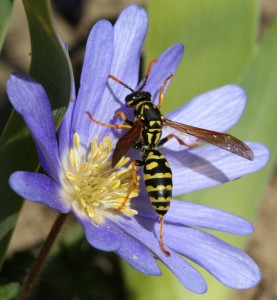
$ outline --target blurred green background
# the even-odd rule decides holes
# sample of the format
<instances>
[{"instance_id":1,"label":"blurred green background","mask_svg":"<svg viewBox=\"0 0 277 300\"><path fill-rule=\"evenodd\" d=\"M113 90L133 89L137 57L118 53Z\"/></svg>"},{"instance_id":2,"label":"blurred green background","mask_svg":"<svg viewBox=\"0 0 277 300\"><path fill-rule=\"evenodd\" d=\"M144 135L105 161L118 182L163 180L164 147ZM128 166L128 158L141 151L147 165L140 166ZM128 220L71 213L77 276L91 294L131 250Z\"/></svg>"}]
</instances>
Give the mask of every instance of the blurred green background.
<instances>
[{"instance_id":1,"label":"blurred green background","mask_svg":"<svg viewBox=\"0 0 277 300\"><path fill-rule=\"evenodd\" d=\"M277 191L275 167L277 141L274 134L277 123L277 61L276 57L277 51L277 1L229 0L173 0L125 1L121 0L87 1L60 0L52 1L52 8L49 16L46 1L23 0L28 15L32 36L32 50L29 36L26 15L21 1L0 1L0 47L3 43L0 59L0 127L2 132L11 111L5 92L5 82L12 71L28 71L32 55L31 74L43 82L50 96L58 123L69 98L70 88L70 68L62 50L57 44L57 39L51 26L52 17L64 40L69 46L76 81L78 85L87 34L96 20L103 18L115 21L120 11L130 3L136 3L147 8L150 20L149 31L142 55L146 64L172 44L181 42L186 45L185 55L165 98L164 113L173 110L198 94L228 83L241 84L247 91L248 101L245 113L240 121L230 132L241 139L261 142L269 147L272 155L269 165L260 172L221 186L186 195L183 199L213 206L236 213L256 223L256 233L252 235L247 249L259 264L264 277L260 285L247 291L234 292L222 285L203 271L204 276L208 279L209 291L204 295L195 295L185 290L171 273L165 269L162 277L147 277L130 268L114 255L93 250L83 238L82 230L72 219L67 226L62 239L57 246L32 299L110 299L201 299L205 300L242 299L277 299L277 264L274 257L277 249L276 235ZM20 210L19 222L8 249L0 275L0 299L12 299L18 286L5 284L21 281L39 246L49 231L56 214L45 207L26 202L21 210L21 200L10 191L5 180L14 169L37 169L37 162L33 160L34 150L31 140L27 138L21 120L13 116L1 137L0 158L2 185L0 189L0 254L4 256ZM23 165L16 161L11 164L9 159L16 155L8 146L16 133L16 139L27 158ZM248 238L222 235L224 239L240 247L247 247ZM43 65L45 53L56 57L51 65ZM64 81L55 80L52 74ZM40 23L40 17L46 21ZM56 61L60 61L58 68Z\"/></svg>"}]
</instances>

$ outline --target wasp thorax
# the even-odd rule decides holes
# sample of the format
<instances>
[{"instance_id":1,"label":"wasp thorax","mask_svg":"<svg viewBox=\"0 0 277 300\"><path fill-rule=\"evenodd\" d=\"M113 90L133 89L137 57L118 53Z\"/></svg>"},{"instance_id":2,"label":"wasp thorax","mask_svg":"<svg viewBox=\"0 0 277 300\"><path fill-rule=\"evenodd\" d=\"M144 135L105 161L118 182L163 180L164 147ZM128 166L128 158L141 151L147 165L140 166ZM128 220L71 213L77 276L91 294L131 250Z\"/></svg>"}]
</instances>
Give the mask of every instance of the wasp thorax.
<instances>
[{"instance_id":1,"label":"wasp thorax","mask_svg":"<svg viewBox=\"0 0 277 300\"><path fill-rule=\"evenodd\" d=\"M134 106L143 101L147 101L151 102L151 94L149 92L143 91L136 91L126 96L125 100L126 104L129 108Z\"/></svg>"}]
</instances>

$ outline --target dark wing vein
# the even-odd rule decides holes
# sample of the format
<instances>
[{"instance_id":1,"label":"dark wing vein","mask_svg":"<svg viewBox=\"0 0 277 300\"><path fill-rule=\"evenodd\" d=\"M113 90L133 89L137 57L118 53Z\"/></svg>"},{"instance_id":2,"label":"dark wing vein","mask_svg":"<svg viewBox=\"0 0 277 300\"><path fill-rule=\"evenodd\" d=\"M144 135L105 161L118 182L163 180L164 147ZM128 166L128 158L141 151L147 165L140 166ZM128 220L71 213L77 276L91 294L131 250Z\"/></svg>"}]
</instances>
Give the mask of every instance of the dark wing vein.
<instances>
[{"instance_id":1,"label":"dark wing vein","mask_svg":"<svg viewBox=\"0 0 277 300\"><path fill-rule=\"evenodd\" d=\"M204 129L192 126L166 119L165 118L165 125L173 128L181 132L191 135L216 146L249 160L254 160L254 154L252 150L244 143L231 135L214 131Z\"/></svg>"}]
</instances>

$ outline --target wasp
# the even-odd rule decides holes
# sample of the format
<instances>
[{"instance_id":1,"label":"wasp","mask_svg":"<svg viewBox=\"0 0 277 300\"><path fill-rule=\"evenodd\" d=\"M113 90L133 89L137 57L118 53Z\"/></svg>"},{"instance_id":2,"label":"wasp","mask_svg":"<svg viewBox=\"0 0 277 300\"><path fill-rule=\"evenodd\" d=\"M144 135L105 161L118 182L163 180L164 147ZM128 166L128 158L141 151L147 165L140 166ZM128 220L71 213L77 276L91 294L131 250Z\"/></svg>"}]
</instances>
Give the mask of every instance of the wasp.
<instances>
[{"instance_id":1,"label":"wasp","mask_svg":"<svg viewBox=\"0 0 277 300\"><path fill-rule=\"evenodd\" d=\"M131 147L140 151L142 160L135 160L132 162L133 170L133 185L121 207L118 210L122 209L127 201L132 190L138 183L136 173L138 168L143 166L144 179L147 192L152 205L160 220L160 232L159 241L162 252L167 256L171 255L165 248L163 238L164 217L170 207L170 203L172 196L172 172L169 164L164 155L161 154L158 149L173 137L182 145L190 147L196 147L202 140L249 160L253 160L254 156L253 151L244 143L231 135L192 126L167 119L161 112L166 85L173 76L172 73L165 79L159 94L159 102L157 106L152 102L152 95L148 92L143 90L148 78L153 65L158 59L154 59L150 63L141 85L136 91L111 74L109 77L131 91L125 98L126 106L134 110L134 121L129 120L122 111L118 113L113 117L121 117L125 124L109 124L100 122L94 119L88 111L87 113L91 121L104 126L112 127L118 129L129 129L127 133L120 138L117 143L112 158L112 165L115 166ZM192 144L185 143L179 136L172 133L167 136L162 138L162 132L163 126L168 126L178 131L197 138L196 142Z\"/></svg>"}]
</instances>

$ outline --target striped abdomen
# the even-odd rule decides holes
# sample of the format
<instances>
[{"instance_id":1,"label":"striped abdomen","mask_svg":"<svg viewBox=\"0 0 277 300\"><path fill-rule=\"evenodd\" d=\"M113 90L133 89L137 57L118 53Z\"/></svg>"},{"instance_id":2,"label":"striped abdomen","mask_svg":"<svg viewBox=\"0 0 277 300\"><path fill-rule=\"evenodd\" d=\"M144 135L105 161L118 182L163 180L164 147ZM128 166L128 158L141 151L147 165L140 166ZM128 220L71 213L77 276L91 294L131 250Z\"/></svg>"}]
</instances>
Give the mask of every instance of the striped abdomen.
<instances>
[{"instance_id":1,"label":"striped abdomen","mask_svg":"<svg viewBox=\"0 0 277 300\"><path fill-rule=\"evenodd\" d=\"M165 215L169 208L172 195L172 173L169 164L163 155L159 151L155 150L149 150L146 154L144 161L144 178L147 192L150 200L157 214L161 218Z\"/></svg>"}]
</instances>

